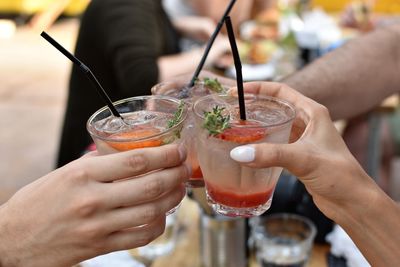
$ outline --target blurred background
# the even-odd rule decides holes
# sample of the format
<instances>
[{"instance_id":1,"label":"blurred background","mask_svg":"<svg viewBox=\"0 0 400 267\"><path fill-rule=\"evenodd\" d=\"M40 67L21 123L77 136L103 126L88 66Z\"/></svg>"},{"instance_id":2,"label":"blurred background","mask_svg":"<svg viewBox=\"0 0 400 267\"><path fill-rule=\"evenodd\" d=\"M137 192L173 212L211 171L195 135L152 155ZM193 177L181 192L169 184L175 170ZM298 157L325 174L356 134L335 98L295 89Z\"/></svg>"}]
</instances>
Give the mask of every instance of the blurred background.
<instances>
[{"instance_id":1,"label":"blurred background","mask_svg":"<svg viewBox=\"0 0 400 267\"><path fill-rule=\"evenodd\" d=\"M19 188L54 169L55 165L67 97L71 63L40 37L40 31L45 30L68 49L74 51L80 25L81 17L90 0L0 0L0 120L2 127L0 134L0 202L4 202ZM400 0L366 0L362 1L342 0L297 0L259 1L259 6L249 11L249 17L237 19L238 38L240 39L240 51L244 65L244 75L246 80L278 80L295 71L322 55L338 47L347 41L383 25L400 22ZM230 53L223 53L207 65L208 69L218 74L232 78L234 74ZM381 183L389 190L398 182L399 178L390 178L395 174L400 175L400 170L397 156L390 158L388 180ZM164 0L165 7L170 17L179 16L174 0ZM183 51L202 44L197 41L181 44ZM398 198L398 191L390 193ZM391 111L396 111L396 101ZM391 171L395 168L399 171Z\"/></svg>"}]
</instances>

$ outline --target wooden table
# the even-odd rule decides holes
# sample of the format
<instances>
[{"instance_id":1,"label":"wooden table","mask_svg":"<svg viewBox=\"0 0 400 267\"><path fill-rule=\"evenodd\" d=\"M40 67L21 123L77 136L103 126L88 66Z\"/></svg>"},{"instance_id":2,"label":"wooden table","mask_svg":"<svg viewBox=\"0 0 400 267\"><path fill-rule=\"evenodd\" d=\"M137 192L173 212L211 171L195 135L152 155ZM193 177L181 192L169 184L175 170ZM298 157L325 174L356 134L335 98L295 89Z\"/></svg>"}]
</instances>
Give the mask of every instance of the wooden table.
<instances>
[{"instance_id":1,"label":"wooden table","mask_svg":"<svg viewBox=\"0 0 400 267\"><path fill-rule=\"evenodd\" d=\"M178 215L182 230L176 247L172 254L159 258L150 265L152 267L164 267L168 266L175 267L201 267L199 251L200 251L199 242L199 233L198 229L199 209L197 203L187 198L183 202ZM323 267L327 266L326 259L326 255L329 251L329 246L325 245L315 245L313 249L311 258L308 267ZM250 263L250 267L258 267L258 265L253 258ZM136 251L132 249L131 254L136 258L138 258Z\"/></svg>"}]
</instances>

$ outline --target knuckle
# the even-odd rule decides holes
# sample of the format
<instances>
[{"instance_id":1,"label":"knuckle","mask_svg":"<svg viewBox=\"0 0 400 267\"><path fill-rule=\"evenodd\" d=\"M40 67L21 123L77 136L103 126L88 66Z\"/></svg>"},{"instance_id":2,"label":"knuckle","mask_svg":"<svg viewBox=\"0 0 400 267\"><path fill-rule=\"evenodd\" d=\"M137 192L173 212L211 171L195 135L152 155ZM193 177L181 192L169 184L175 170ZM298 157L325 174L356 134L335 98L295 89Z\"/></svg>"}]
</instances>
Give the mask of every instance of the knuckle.
<instances>
[{"instance_id":1,"label":"knuckle","mask_svg":"<svg viewBox=\"0 0 400 267\"><path fill-rule=\"evenodd\" d=\"M102 235L103 237L104 232L102 228L99 224L93 223L89 223L81 225L77 228L76 232L79 237L80 238L89 242L93 245L91 246L96 246L94 245L101 242L91 242L89 241L94 241L99 239ZM99 246L101 245L99 244L98 244Z\"/></svg>"},{"instance_id":2,"label":"knuckle","mask_svg":"<svg viewBox=\"0 0 400 267\"><path fill-rule=\"evenodd\" d=\"M275 146L273 152L273 157L275 162L282 162L284 159L283 151L282 150L279 146Z\"/></svg>"},{"instance_id":3,"label":"knuckle","mask_svg":"<svg viewBox=\"0 0 400 267\"><path fill-rule=\"evenodd\" d=\"M154 236L153 233L150 233L148 232L144 234L138 238L137 242L137 246L143 246L147 245L155 239L153 236Z\"/></svg>"},{"instance_id":4,"label":"knuckle","mask_svg":"<svg viewBox=\"0 0 400 267\"><path fill-rule=\"evenodd\" d=\"M163 158L164 162L166 162L168 166L169 166L179 161L179 153L176 145L173 145L168 147L163 154Z\"/></svg>"},{"instance_id":5,"label":"knuckle","mask_svg":"<svg viewBox=\"0 0 400 267\"><path fill-rule=\"evenodd\" d=\"M165 223L161 225L160 225L154 229L154 231L152 232L153 236L152 234L152 239L155 239L163 234L165 230Z\"/></svg>"},{"instance_id":6,"label":"knuckle","mask_svg":"<svg viewBox=\"0 0 400 267\"><path fill-rule=\"evenodd\" d=\"M322 105L318 103L316 103L314 107L313 105L313 111L314 113L327 117L325 116L330 116L329 113L329 112L328 108L323 105Z\"/></svg>"},{"instance_id":7,"label":"knuckle","mask_svg":"<svg viewBox=\"0 0 400 267\"><path fill-rule=\"evenodd\" d=\"M89 170L88 170L82 166L77 164L71 164L66 171L66 174L67 180L73 181L75 183L80 183L78 184L86 183L89 179L90 181L90 174Z\"/></svg>"},{"instance_id":8,"label":"knuckle","mask_svg":"<svg viewBox=\"0 0 400 267\"><path fill-rule=\"evenodd\" d=\"M83 197L80 197L75 204L74 210L76 214L77 214L81 217L85 218L93 216L99 209L101 206L101 199L93 194L90 195L87 195Z\"/></svg>"},{"instance_id":9,"label":"knuckle","mask_svg":"<svg viewBox=\"0 0 400 267\"><path fill-rule=\"evenodd\" d=\"M130 169L135 173L141 173L147 171L149 166L149 162L147 158L143 155L145 154L136 154L131 156L130 156L127 161L127 164Z\"/></svg>"},{"instance_id":10,"label":"knuckle","mask_svg":"<svg viewBox=\"0 0 400 267\"><path fill-rule=\"evenodd\" d=\"M189 179L190 174L190 170L184 165L183 164L180 168L180 182L185 181L188 177Z\"/></svg>"},{"instance_id":11,"label":"knuckle","mask_svg":"<svg viewBox=\"0 0 400 267\"><path fill-rule=\"evenodd\" d=\"M158 178L146 182L144 191L146 196L147 195L150 198L156 198L160 196L161 196L164 191L164 184L162 179Z\"/></svg>"},{"instance_id":12,"label":"knuckle","mask_svg":"<svg viewBox=\"0 0 400 267\"><path fill-rule=\"evenodd\" d=\"M145 210L143 216L144 221L147 222L151 222L158 218L161 214L161 213L158 207L154 205L149 205Z\"/></svg>"}]
</instances>

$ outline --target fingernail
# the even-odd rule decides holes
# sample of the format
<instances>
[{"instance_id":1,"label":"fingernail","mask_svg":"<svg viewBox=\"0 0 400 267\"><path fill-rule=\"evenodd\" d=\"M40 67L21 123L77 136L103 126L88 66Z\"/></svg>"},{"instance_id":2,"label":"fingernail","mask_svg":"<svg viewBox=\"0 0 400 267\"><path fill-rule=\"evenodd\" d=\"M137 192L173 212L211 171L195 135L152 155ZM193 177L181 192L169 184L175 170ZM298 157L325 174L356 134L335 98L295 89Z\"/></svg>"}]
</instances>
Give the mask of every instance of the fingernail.
<instances>
[{"instance_id":1,"label":"fingernail","mask_svg":"<svg viewBox=\"0 0 400 267\"><path fill-rule=\"evenodd\" d=\"M185 143L181 143L178 148L181 161L185 160L186 158L187 153L186 148L184 144Z\"/></svg>"},{"instance_id":2,"label":"fingernail","mask_svg":"<svg viewBox=\"0 0 400 267\"><path fill-rule=\"evenodd\" d=\"M230 157L234 160L238 162L247 163L254 161L255 157L255 151L254 147L250 146L241 146L234 148L230 153Z\"/></svg>"}]
</instances>

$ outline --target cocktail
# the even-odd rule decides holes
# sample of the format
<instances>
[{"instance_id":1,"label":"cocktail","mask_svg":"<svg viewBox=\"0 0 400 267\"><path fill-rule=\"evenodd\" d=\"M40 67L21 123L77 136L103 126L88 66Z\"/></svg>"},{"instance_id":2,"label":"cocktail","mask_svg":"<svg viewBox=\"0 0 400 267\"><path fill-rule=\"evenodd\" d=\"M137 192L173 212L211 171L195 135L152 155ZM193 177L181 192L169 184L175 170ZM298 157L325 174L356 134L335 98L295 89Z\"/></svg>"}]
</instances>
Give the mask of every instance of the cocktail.
<instances>
[{"instance_id":1,"label":"cocktail","mask_svg":"<svg viewBox=\"0 0 400 267\"><path fill-rule=\"evenodd\" d=\"M195 137L194 124L194 118L191 111L192 103L199 98L206 95L226 92L229 88L223 85L216 79L205 78L201 80L198 80L192 88L187 88L187 83L176 81L166 82L155 85L152 89L152 95L165 95L179 99L183 99L189 108L189 114L182 132L182 137L185 143L188 153L187 159L192 167L192 176L187 183L187 186L192 187L203 187L204 185L203 175L197 159L196 147L196 143L193 141Z\"/></svg>"},{"instance_id":2,"label":"cocktail","mask_svg":"<svg viewBox=\"0 0 400 267\"><path fill-rule=\"evenodd\" d=\"M244 167L230 158L230 151L237 146L259 143L288 143L292 122L295 116L295 110L289 103L275 98L256 95L245 95L247 121L240 120L238 101L237 97L224 95L211 95L200 98L194 105L194 112L196 121L197 145L197 154L205 182L208 202L217 213L229 216L250 217L260 215L270 208L276 183L283 168L277 167L259 169Z\"/></svg>"},{"instance_id":3,"label":"cocktail","mask_svg":"<svg viewBox=\"0 0 400 267\"><path fill-rule=\"evenodd\" d=\"M115 107L123 117L123 120L112 115L109 109L105 107L99 110L90 117L87 124L87 129L95 143L98 151L102 154L107 154L140 148L151 147L155 147L175 142L180 139L180 134L187 116L187 106L182 102L173 98L165 96L140 96L121 100L114 103Z\"/></svg>"}]
</instances>

